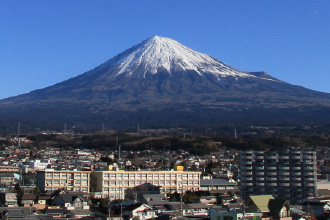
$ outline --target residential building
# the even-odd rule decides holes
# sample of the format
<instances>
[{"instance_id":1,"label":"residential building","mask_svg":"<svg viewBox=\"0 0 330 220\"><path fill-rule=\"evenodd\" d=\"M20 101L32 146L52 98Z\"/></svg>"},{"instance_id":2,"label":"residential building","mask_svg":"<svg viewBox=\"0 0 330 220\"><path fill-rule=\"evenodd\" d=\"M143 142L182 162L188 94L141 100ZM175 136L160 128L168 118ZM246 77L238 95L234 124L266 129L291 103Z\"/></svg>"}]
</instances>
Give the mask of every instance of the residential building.
<instances>
[{"instance_id":1,"label":"residential building","mask_svg":"<svg viewBox=\"0 0 330 220\"><path fill-rule=\"evenodd\" d=\"M12 173L19 173L19 167L15 166L0 166L0 173L4 173L3 172L7 173L11 172Z\"/></svg>"},{"instance_id":2,"label":"residential building","mask_svg":"<svg viewBox=\"0 0 330 220\"><path fill-rule=\"evenodd\" d=\"M258 195L254 196L250 196L246 199L241 207L240 211L236 212L211 212L211 220L225 220L229 219L234 220L244 219L269 220L292 220L290 209L290 205L288 201L280 199L276 199L271 195Z\"/></svg>"},{"instance_id":3,"label":"residential building","mask_svg":"<svg viewBox=\"0 0 330 220\"><path fill-rule=\"evenodd\" d=\"M17 193L1 192L0 193L0 206L3 207L3 206L10 207L18 207L17 200Z\"/></svg>"},{"instance_id":4,"label":"residential building","mask_svg":"<svg viewBox=\"0 0 330 220\"><path fill-rule=\"evenodd\" d=\"M237 184L232 182L230 182L224 179L201 179L201 190L206 191L208 191L212 193L227 193L231 192L233 194L239 192L239 188Z\"/></svg>"},{"instance_id":5,"label":"residential building","mask_svg":"<svg viewBox=\"0 0 330 220\"><path fill-rule=\"evenodd\" d=\"M187 191L196 191L200 189L200 172L176 171L94 171L91 175L91 182L92 180L91 190L95 195L98 194L103 198L116 199L124 199L126 192L135 187L144 186L149 189L146 189L146 193L150 194L159 192L163 194L167 194L176 192L183 193Z\"/></svg>"},{"instance_id":6,"label":"residential building","mask_svg":"<svg viewBox=\"0 0 330 220\"><path fill-rule=\"evenodd\" d=\"M51 203L52 206L58 206L62 208L66 208L68 210L79 210L84 209L89 210L88 200L84 194L79 192L67 192L61 191L55 195Z\"/></svg>"},{"instance_id":7,"label":"residential building","mask_svg":"<svg viewBox=\"0 0 330 220\"><path fill-rule=\"evenodd\" d=\"M47 169L43 171L38 171L36 175L36 184L38 188L42 191L62 189L65 189L69 191L84 192L89 193L90 187L90 175L91 171L71 171L55 170Z\"/></svg>"},{"instance_id":8,"label":"residential building","mask_svg":"<svg viewBox=\"0 0 330 220\"><path fill-rule=\"evenodd\" d=\"M133 204L127 207L125 207L124 211L124 215L129 219L139 219L143 220L155 218L156 216L156 210L153 210L152 207L149 206L145 204L137 203L135 204Z\"/></svg>"},{"instance_id":9,"label":"residential building","mask_svg":"<svg viewBox=\"0 0 330 220\"><path fill-rule=\"evenodd\" d=\"M242 198L246 198L250 195L254 195L271 194L276 197L297 203L302 202L305 198L317 196L316 185L316 151L289 151L277 152L271 151L267 152L259 151L245 151L240 153L240 194Z\"/></svg>"},{"instance_id":10,"label":"residential building","mask_svg":"<svg viewBox=\"0 0 330 220\"><path fill-rule=\"evenodd\" d=\"M6 187L13 186L18 183L18 179L15 177L14 173L0 173L0 184L1 184Z\"/></svg>"}]
</instances>

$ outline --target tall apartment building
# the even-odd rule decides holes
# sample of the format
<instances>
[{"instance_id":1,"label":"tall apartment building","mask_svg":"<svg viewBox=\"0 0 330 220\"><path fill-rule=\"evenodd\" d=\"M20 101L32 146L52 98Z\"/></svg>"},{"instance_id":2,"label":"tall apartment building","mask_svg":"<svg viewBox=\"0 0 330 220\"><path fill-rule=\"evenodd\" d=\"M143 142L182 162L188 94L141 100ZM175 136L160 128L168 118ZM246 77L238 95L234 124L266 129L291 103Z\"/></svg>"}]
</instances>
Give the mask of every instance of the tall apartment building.
<instances>
[{"instance_id":1,"label":"tall apartment building","mask_svg":"<svg viewBox=\"0 0 330 220\"><path fill-rule=\"evenodd\" d=\"M43 191L50 190L65 189L69 191L76 191L89 193L90 191L90 175L91 171L61 171L55 170L47 169L43 171L37 171L36 178L36 184L42 192Z\"/></svg>"},{"instance_id":2,"label":"tall apartment building","mask_svg":"<svg viewBox=\"0 0 330 220\"><path fill-rule=\"evenodd\" d=\"M240 189L242 198L247 198L247 196L251 195L272 194L274 197L286 199L292 203L296 203L300 202L305 198L316 196L317 191L316 190L316 152L312 151L289 151L279 152L245 151L240 153Z\"/></svg>"},{"instance_id":3,"label":"tall apartment building","mask_svg":"<svg viewBox=\"0 0 330 220\"><path fill-rule=\"evenodd\" d=\"M94 171L91 175L91 183L92 181L91 190L95 197L97 195L103 198L116 199L124 199L127 190L146 184L149 185L145 187L155 188L159 189L160 193L165 194L176 192L183 193L187 191L196 191L200 189L200 172L172 171ZM147 191L154 191L151 189Z\"/></svg>"}]
</instances>

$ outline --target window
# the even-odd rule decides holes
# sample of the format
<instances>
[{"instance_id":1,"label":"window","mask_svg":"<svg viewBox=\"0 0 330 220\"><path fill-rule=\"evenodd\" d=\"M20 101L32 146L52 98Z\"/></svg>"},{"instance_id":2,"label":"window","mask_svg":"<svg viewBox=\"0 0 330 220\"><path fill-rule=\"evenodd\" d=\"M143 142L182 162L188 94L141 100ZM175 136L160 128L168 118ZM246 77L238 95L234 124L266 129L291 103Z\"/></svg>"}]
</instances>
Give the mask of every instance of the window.
<instances>
[{"instance_id":1,"label":"window","mask_svg":"<svg viewBox=\"0 0 330 220\"><path fill-rule=\"evenodd\" d=\"M105 173L104 176L105 179L108 179L109 178L109 174L107 173Z\"/></svg>"},{"instance_id":2,"label":"window","mask_svg":"<svg viewBox=\"0 0 330 220\"><path fill-rule=\"evenodd\" d=\"M81 183L83 183L81 184L85 186L88 185L88 181L86 180L82 180Z\"/></svg>"},{"instance_id":3,"label":"window","mask_svg":"<svg viewBox=\"0 0 330 220\"><path fill-rule=\"evenodd\" d=\"M82 178L86 179L87 177L88 179L88 173L83 173L82 176Z\"/></svg>"}]
</instances>

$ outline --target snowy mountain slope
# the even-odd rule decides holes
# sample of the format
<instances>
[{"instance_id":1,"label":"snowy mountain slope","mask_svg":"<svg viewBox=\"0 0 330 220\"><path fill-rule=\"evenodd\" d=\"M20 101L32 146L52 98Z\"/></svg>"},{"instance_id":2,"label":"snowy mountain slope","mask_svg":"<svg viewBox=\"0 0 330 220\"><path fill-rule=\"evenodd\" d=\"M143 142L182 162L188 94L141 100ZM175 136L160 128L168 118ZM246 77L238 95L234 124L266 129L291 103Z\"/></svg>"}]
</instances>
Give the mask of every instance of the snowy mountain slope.
<instances>
[{"instance_id":1,"label":"snowy mountain slope","mask_svg":"<svg viewBox=\"0 0 330 220\"><path fill-rule=\"evenodd\" d=\"M101 65L99 68L107 69L112 67L112 72L117 76L122 74L130 76L139 72L144 78L147 73L156 74L164 71L170 74L178 72L189 71L193 71L202 76L205 74L214 74L219 81L221 77L231 76L236 77L257 77L246 72L241 71L231 67L206 54L200 53L189 48L169 38L163 37L155 36L145 40L141 43L125 51ZM266 77L265 79L271 79Z\"/></svg>"},{"instance_id":2,"label":"snowy mountain slope","mask_svg":"<svg viewBox=\"0 0 330 220\"><path fill-rule=\"evenodd\" d=\"M150 126L188 125L204 123L206 127L210 123L231 123L235 122L240 123L275 123L293 121L313 123L330 120L330 114L323 114L330 111L330 94L314 91L278 80L264 72L244 72L229 66L206 54L200 53L184 46L172 39L155 36L123 52L88 72L52 86L15 97L0 100L0 121L11 121L24 120L32 125L37 123L41 124L45 121L49 124L62 124L69 121L80 123L87 127L108 120L115 125L124 127L140 121L148 120Z\"/></svg>"}]
</instances>

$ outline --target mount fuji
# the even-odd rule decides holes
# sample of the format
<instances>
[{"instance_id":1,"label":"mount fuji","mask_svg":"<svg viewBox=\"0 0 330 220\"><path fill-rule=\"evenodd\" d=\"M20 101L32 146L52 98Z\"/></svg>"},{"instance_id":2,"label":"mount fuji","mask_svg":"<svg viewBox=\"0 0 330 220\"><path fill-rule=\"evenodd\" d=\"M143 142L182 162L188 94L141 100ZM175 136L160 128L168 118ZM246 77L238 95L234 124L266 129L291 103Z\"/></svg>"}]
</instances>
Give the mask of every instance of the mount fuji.
<instances>
[{"instance_id":1,"label":"mount fuji","mask_svg":"<svg viewBox=\"0 0 330 220\"><path fill-rule=\"evenodd\" d=\"M93 69L75 77L49 87L18 96L0 100L0 129L21 122L32 128L48 128L57 129L62 128L65 122L87 130L99 128L101 123L106 123L108 127L117 128L131 128L139 123L147 127L170 127L174 126L191 127L205 127L231 125L310 124L324 123L330 119L330 94L310 90L299 86L295 86L275 78L264 72L247 72L236 69L206 54L197 52L169 38L154 36L132 47Z\"/></svg>"}]
</instances>

